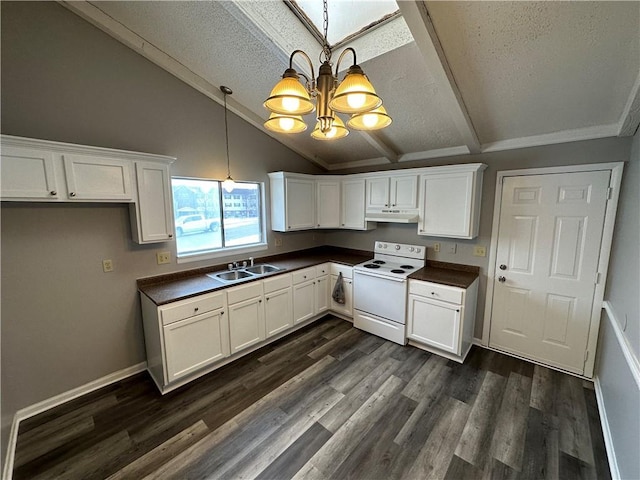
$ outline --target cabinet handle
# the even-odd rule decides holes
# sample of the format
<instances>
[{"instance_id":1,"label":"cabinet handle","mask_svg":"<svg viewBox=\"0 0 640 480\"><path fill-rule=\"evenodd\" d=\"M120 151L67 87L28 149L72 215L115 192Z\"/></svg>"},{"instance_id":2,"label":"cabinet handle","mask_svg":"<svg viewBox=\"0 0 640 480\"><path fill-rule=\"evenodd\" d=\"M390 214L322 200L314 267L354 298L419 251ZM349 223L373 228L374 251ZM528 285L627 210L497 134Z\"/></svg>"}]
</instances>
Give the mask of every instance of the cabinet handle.
<instances>
[{"instance_id":1,"label":"cabinet handle","mask_svg":"<svg viewBox=\"0 0 640 480\"><path fill-rule=\"evenodd\" d=\"M266 301L270 300L269 299L269 297L266 297Z\"/></svg>"},{"instance_id":2,"label":"cabinet handle","mask_svg":"<svg viewBox=\"0 0 640 480\"><path fill-rule=\"evenodd\" d=\"M320 224L317 224L317 227L320 227Z\"/></svg>"},{"instance_id":3,"label":"cabinet handle","mask_svg":"<svg viewBox=\"0 0 640 480\"><path fill-rule=\"evenodd\" d=\"M259 303L262 303L262 299L259 299Z\"/></svg>"},{"instance_id":4,"label":"cabinet handle","mask_svg":"<svg viewBox=\"0 0 640 480\"><path fill-rule=\"evenodd\" d=\"M342 224L343 228L345 225L343 222Z\"/></svg>"},{"instance_id":5,"label":"cabinet handle","mask_svg":"<svg viewBox=\"0 0 640 480\"><path fill-rule=\"evenodd\" d=\"M75 197L76 195L76 193L74 192L70 192L69 195L71 197Z\"/></svg>"},{"instance_id":6,"label":"cabinet handle","mask_svg":"<svg viewBox=\"0 0 640 480\"><path fill-rule=\"evenodd\" d=\"M168 236L169 238L173 238L173 234L169 234Z\"/></svg>"},{"instance_id":7,"label":"cabinet handle","mask_svg":"<svg viewBox=\"0 0 640 480\"><path fill-rule=\"evenodd\" d=\"M389 205L385 203L385 207L388 207Z\"/></svg>"},{"instance_id":8,"label":"cabinet handle","mask_svg":"<svg viewBox=\"0 0 640 480\"><path fill-rule=\"evenodd\" d=\"M194 310L194 312L198 312L199 311L199 307L195 307Z\"/></svg>"},{"instance_id":9,"label":"cabinet handle","mask_svg":"<svg viewBox=\"0 0 640 480\"><path fill-rule=\"evenodd\" d=\"M221 315L224 315L226 313L223 311L222 310Z\"/></svg>"},{"instance_id":10,"label":"cabinet handle","mask_svg":"<svg viewBox=\"0 0 640 480\"><path fill-rule=\"evenodd\" d=\"M395 205L397 204L392 204L393 207L397 206Z\"/></svg>"},{"instance_id":11,"label":"cabinet handle","mask_svg":"<svg viewBox=\"0 0 640 480\"><path fill-rule=\"evenodd\" d=\"M460 309L456 309L456 312L460 312Z\"/></svg>"},{"instance_id":12,"label":"cabinet handle","mask_svg":"<svg viewBox=\"0 0 640 480\"><path fill-rule=\"evenodd\" d=\"M50 195L55 196L57 195L57 191L53 190L51 192L50 190Z\"/></svg>"}]
</instances>

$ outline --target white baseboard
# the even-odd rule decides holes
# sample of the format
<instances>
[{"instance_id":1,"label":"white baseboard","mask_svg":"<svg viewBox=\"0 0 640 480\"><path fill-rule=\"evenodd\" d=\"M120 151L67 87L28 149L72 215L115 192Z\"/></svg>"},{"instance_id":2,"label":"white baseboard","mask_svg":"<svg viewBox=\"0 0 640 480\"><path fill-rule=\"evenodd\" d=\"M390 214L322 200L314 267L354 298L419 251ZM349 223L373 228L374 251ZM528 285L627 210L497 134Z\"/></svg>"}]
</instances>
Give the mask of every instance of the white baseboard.
<instances>
[{"instance_id":1,"label":"white baseboard","mask_svg":"<svg viewBox=\"0 0 640 480\"><path fill-rule=\"evenodd\" d=\"M617 480L621 478L620 475L611 432L605 407L601 384L597 375L594 377L594 384L598 410L599 412L602 430L612 479Z\"/></svg>"},{"instance_id":2,"label":"white baseboard","mask_svg":"<svg viewBox=\"0 0 640 480\"><path fill-rule=\"evenodd\" d=\"M16 412L12 423L3 472L2 480L11 480L12 477L18 431L20 422L41 413L79 397L144 371L146 370L146 361L115 372L63 393L37 403Z\"/></svg>"}]
</instances>

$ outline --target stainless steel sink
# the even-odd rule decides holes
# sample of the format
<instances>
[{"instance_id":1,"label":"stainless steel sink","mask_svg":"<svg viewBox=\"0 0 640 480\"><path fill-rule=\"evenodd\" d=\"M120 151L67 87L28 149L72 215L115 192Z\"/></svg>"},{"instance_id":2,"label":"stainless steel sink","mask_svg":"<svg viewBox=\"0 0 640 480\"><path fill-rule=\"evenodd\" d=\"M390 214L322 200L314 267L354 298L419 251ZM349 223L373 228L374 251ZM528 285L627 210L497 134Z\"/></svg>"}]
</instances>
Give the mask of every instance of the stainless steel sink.
<instances>
[{"instance_id":1,"label":"stainless steel sink","mask_svg":"<svg viewBox=\"0 0 640 480\"><path fill-rule=\"evenodd\" d=\"M279 271L282 269L272 265L266 264L258 264L253 266L244 268L245 271L253 274L260 275L277 271Z\"/></svg>"},{"instance_id":2,"label":"stainless steel sink","mask_svg":"<svg viewBox=\"0 0 640 480\"><path fill-rule=\"evenodd\" d=\"M207 274L212 278L220 280L229 282L243 279L255 276L250 273L246 271L242 270L235 270L231 271L227 271L213 274Z\"/></svg>"}]
</instances>

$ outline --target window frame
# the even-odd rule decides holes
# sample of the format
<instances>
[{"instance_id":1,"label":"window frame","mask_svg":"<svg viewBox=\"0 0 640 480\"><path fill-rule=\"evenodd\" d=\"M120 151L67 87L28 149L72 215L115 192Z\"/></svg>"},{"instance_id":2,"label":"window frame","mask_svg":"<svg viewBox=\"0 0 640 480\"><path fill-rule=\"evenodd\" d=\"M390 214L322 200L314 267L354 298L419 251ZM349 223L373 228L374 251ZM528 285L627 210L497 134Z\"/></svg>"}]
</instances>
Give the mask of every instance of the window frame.
<instances>
[{"instance_id":1,"label":"window frame","mask_svg":"<svg viewBox=\"0 0 640 480\"><path fill-rule=\"evenodd\" d=\"M174 227L174 233L176 240L176 262L179 264L219 258L267 250L268 249L267 234L266 199L265 182L255 181L235 181L236 184L251 184L258 185L260 202L259 227L261 238L260 242L248 245L232 246L209 250L190 253L179 254L177 244L177 234ZM222 238L224 243L224 208L222 180L210 178L179 176L171 176L171 183L172 203L173 201L173 179L184 180L190 180L210 182L217 182L219 186L220 229Z\"/></svg>"}]
</instances>

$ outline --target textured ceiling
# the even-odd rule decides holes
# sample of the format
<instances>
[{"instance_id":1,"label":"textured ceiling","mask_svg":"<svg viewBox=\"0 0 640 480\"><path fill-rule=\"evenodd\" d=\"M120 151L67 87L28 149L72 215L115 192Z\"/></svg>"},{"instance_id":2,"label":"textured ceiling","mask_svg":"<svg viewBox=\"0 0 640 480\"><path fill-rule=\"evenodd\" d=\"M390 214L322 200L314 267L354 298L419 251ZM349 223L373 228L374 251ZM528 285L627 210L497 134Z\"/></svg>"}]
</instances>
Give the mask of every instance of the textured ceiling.
<instances>
[{"instance_id":1,"label":"textured ceiling","mask_svg":"<svg viewBox=\"0 0 640 480\"><path fill-rule=\"evenodd\" d=\"M385 130L364 134L353 130L347 138L333 142L317 142L308 136L315 122L312 114L307 116L308 131L291 137L265 131L261 125L268 115L262 104L288 64L288 57L294 49L303 48L317 65L320 46L282 1L171 1L62 2L67 7L210 97L220 101L219 85L228 85L235 91L229 103L235 113L310 160L330 170L569 141L588 138L633 134L640 120L640 2L397 2L402 16L351 42L362 65L395 122ZM349 14L358 15L358 9L351 7Z\"/></svg>"}]
</instances>

